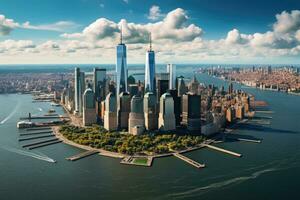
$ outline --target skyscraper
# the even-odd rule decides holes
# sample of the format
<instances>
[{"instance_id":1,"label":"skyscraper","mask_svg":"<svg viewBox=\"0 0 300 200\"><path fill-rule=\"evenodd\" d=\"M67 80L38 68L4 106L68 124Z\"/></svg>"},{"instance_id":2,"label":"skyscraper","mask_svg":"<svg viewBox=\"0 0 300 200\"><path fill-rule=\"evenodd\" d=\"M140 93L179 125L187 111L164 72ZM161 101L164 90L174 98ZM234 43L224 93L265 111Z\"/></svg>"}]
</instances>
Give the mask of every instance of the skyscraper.
<instances>
[{"instance_id":1,"label":"skyscraper","mask_svg":"<svg viewBox=\"0 0 300 200\"><path fill-rule=\"evenodd\" d=\"M144 96L144 110L145 124L145 128L148 130L156 130L158 125L158 120L157 105L156 98L153 92L147 92Z\"/></svg>"},{"instance_id":2,"label":"skyscraper","mask_svg":"<svg viewBox=\"0 0 300 200\"><path fill-rule=\"evenodd\" d=\"M167 67L167 71L169 74L169 89L176 89L176 66L172 64L168 64Z\"/></svg>"},{"instance_id":3,"label":"skyscraper","mask_svg":"<svg viewBox=\"0 0 300 200\"><path fill-rule=\"evenodd\" d=\"M160 101L160 108L158 124L158 128L163 131L175 130L176 128L175 122L174 107L174 102L172 97L169 93L165 93L161 96Z\"/></svg>"},{"instance_id":4,"label":"skyscraper","mask_svg":"<svg viewBox=\"0 0 300 200\"><path fill-rule=\"evenodd\" d=\"M180 96L180 97L184 94L186 93L187 89L187 88L184 81L184 77L182 76L181 75L178 79L178 96Z\"/></svg>"},{"instance_id":5,"label":"skyscraper","mask_svg":"<svg viewBox=\"0 0 300 200\"><path fill-rule=\"evenodd\" d=\"M104 122L104 128L107 130L112 131L117 130L118 127L117 118L116 96L112 93L110 93L106 96L105 105Z\"/></svg>"},{"instance_id":6,"label":"skyscraper","mask_svg":"<svg viewBox=\"0 0 300 200\"><path fill-rule=\"evenodd\" d=\"M93 124L96 123L96 115L95 104L95 100L94 93L91 88L87 88L84 93L83 98L83 124L84 126L88 126Z\"/></svg>"},{"instance_id":7,"label":"skyscraper","mask_svg":"<svg viewBox=\"0 0 300 200\"><path fill-rule=\"evenodd\" d=\"M128 122L130 110L131 96L126 92L122 92L119 96L120 100L119 98L120 108L118 110L119 113L118 114L119 119L118 120L118 124L120 129L127 129L128 127Z\"/></svg>"},{"instance_id":8,"label":"skyscraper","mask_svg":"<svg viewBox=\"0 0 300 200\"><path fill-rule=\"evenodd\" d=\"M156 80L157 92L156 90L157 102L161 101L160 100L160 98L162 94L166 93L169 87L169 74L167 73L160 73L156 74Z\"/></svg>"},{"instance_id":9,"label":"skyscraper","mask_svg":"<svg viewBox=\"0 0 300 200\"><path fill-rule=\"evenodd\" d=\"M188 130L197 134L200 134L201 132L201 96L193 93L187 93L189 94L184 94L182 97L182 125L186 126Z\"/></svg>"},{"instance_id":10,"label":"skyscraper","mask_svg":"<svg viewBox=\"0 0 300 200\"><path fill-rule=\"evenodd\" d=\"M143 98L139 96L135 95L131 100L131 111L129 115L129 123L128 125L129 133L135 135L141 134L144 132L145 126L144 128L145 121L144 117Z\"/></svg>"},{"instance_id":11,"label":"skyscraper","mask_svg":"<svg viewBox=\"0 0 300 200\"><path fill-rule=\"evenodd\" d=\"M85 88L85 76L84 72L80 72L80 68L75 68L75 110L75 114L81 115L82 113L82 105L83 105L82 101L83 95Z\"/></svg>"},{"instance_id":12,"label":"skyscraper","mask_svg":"<svg viewBox=\"0 0 300 200\"><path fill-rule=\"evenodd\" d=\"M93 82L93 89L95 94L96 106L97 120L98 122L102 121L100 116L101 114L101 101L104 101L107 93L106 80L106 69L104 69L94 68L93 74L94 79Z\"/></svg>"},{"instance_id":13,"label":"skyscraper","mask_svg":"<svg viewBox=\"0 0 300 200\"><path fill-rule=\"evenodd\" d=\"M189 92L196 94L198 94L199 83L197 79L195 73L191 81L188 86Z\"/></svg>"},{"instance_id":14,"label":"skyscraper","mask_svg":"<svg viewBox=\"0 0 300 200\"><path fill-rule=\"evenodd\" d=\"M117 55L116 64L116 91L117 96L122 92L127 92L127 65L126 46L127 45L123 44L122 37L122 29L121 27L120 39L120 43L117 45L116 50Z\"/></svg>"},{"instance_id":15,"label":"skyscraper","mask_svg":"<svg viewBox=\"0 0 300 200\"><path fill-rule=\"evenodd\" d=\"M149 91L153 92L155 89L155 54L153 50L152 51L151 34L150 32L149 41L149 49L146 53L145 73L145 91L147 92Z\"/></svg>"}]
</instances>

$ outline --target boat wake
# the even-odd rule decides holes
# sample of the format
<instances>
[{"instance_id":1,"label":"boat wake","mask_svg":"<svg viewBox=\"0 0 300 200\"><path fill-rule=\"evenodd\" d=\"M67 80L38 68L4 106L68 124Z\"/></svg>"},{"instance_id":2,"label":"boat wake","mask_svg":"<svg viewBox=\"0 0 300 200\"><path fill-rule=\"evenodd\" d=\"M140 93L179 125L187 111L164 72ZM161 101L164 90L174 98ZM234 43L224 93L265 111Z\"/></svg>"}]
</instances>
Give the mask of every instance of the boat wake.
<instances>
[{"instance_id":1,"label":"boat wake","mask_svg":"<svg viewBox=\"0 0 300 200\"><path fill-rule=\"evenodd\" d=\"M43 110L43 109L39 107L38 109L41 113Z\"/></svg>"},{"instance_id":2,"label":"boat wake","mask_svg":"<svg viewBox=\"0 0 300 200\"><path fill-rule=\"evenodd\" d=\"M52 163L55 163L56 161L54 159L50 158L47 156L43 154L44 155L41 155L34 153L26 151L19 149L7 147L3 147L3 149L4 149L11 152L30 157L44 161Z\"/></svg>"},{"instance_id":3,"label":"boat wake","mask_svg":"<svg viewBox=\"0 0 300 200\"><path fill-rule=\"evenodd\" d=\"M18 102L16 106L12 112L5 118L0 122L0 124L3 124L7 121L12 117L13 117L13 116L17 111L20 105L20 102Z\"/></svg>"}]
</instances>

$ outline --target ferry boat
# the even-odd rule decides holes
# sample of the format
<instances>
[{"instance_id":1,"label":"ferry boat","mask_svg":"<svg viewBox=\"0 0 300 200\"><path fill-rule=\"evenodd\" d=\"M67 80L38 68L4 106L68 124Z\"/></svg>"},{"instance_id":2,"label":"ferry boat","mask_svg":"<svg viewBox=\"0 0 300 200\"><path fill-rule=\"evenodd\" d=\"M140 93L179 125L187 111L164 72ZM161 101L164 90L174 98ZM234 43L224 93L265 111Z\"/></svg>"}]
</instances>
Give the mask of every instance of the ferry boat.
<instances>
[{"instance_id":1,"label":"ferry boat","mask_svg":"<svg viewBox=\"0 0 300 200\"><path fill-rule=\"evenodd\" d=\"M33 122L25 121L21 121L17 123L17 128L20 128L18 129L23 128L28 128L33 127L34 123Z\"/></svg>"}]
</instances>

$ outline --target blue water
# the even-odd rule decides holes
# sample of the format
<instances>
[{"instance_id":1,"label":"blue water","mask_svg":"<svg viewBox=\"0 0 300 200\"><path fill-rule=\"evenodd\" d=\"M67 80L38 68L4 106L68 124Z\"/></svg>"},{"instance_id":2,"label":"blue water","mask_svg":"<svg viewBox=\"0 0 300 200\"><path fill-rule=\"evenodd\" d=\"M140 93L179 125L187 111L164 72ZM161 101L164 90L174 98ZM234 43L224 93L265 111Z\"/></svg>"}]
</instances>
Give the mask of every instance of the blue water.
<instances>
[{"instance_id":1,"label":"blue water","mask_svg":"<svg viewBox=\"0 0 300 200\"><path fill-rule=\"evenodd\" d=\"M32 156L16 153L16 149L29 151L21 148L22 143L18 142L20 131L15 127L19 117L31 112L37 114L45 114L51 107L49 103L32 103L31 95L0 95L0 122L6 120L0 126L0 200L23 199L37 200L84 199L245 199L299 199L298 188L300 184L300 96L294 96L283 93L264 91L248 88L242 88L253 95L259 100L267 101L268 105L267 109L272 110L274 114L257 114L263 117L272 117L270 125L261 125L253 123L239 128L233 133L246 137L262 139L262 144L239 142L228 142L217 145L244 155L241 159L207 149L203 149L186 154L190 158L206 164L206 168L199 170L174 157L156 159L151 168L127 166L119 164L120 160L95 155L75 162L70 162L64 159L81 151L80 149L64 144L58 144L37 149L30 152L38 155L57 160L57 165ZM222 85L226 87L227 83L200 73L197 77L199 81L208 84ZM184 70L177 72L191 78L192 72ZM58 106L57 113L64 112ZM236 83L234 88L240 88Z\"/></svg>"}]
</instances>

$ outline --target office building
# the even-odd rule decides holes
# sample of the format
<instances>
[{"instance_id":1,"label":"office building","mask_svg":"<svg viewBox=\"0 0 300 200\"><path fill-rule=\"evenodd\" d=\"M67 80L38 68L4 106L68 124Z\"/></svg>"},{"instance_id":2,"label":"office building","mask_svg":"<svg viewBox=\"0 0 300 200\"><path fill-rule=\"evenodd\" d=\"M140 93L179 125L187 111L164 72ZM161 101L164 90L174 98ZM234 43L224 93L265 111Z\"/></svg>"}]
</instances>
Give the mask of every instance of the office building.
<instances>
[{"instance_id":1,"label":"office building","mask_svg":"<svg viewBox=\"0 0 300 200\"><path fill-rule=\"evenodd\" d=\"M154 93L152 92L147 92L144 96L144 110L145 126L146 130L156 130L158 126L158 117L157 106L156 97Z\"/></svg>"},{"instance_id":2,"label":"office building","mask_svg":"<svg viewBox=\"0 0 300 200\"><path fill-rule=\"evenodd\" d=\"M75 114L81 116L82 112L82 108L83 104L82 99L83 99L83 95L85 88L85 76L84 72L80 72L80 68L75 68L75 102Z\"/></svg>"},{"instance_id":3,"label":"office building","mask_svg":"<svg viewBox=\"0 0 300 200\"><path fill-rule=\"evenodd\" d=\"M87 88L84 93L83 98L83 125L85 126L89 126L95 123L96 123L96 118L95 101L94 93L91 88Z\"/></svg>"},{"instance_id":4,"label":"office building","mask_svg":"<svg viewBox=\"0 0 300 200\"><path fill-rule=\"evenodd\" d=\"M118 97L120 93L123 92L127 92L127 59L126 50L126 46L127 45L123 44L122 37L122 30L121 28L120 37L120 43L117 45L116 50L117 57L116 62L116 94Z\"/></svg>"},{"instance_id":5,"label":"office building","mask_svg":"<svg viewBox=\"0 0 300 200\"><path fill-rule=\"evenodd\" d=\"M167 92L169 87L169 74L167 73L159 73L157 74L156 75L156 81L157 91L156 89L157 102L161 101L160 100L161 95Z\"/></svg>"},{"instance_id":6,"label":"office building","mask_svg":"<svg viewBox=\"0 0 300 200\"><path fill-rule=\"evenodd\" d=\"M93 90L95 94L96 106L97 120L98 122L102 121L101 118L101 102L104 101L106 96L108 92L106 91L108 91L106 87L106 69L104 69L94 68L93 75L94 75L93 86Z\"/></svg>"},{"instance_id":7,"label":"office building","mask_svg":"<svg viewBox=\"0 0 300 200\"><path fill-rule=\"evenodd\" d=\"M150 33L149 41L150 45L149 44L149 49L146 53L145 73L145 91L148 92L150 91L153 92L155 91L155 52L152 50L151 35Z\"/></svg>"},{"instance_id":8,"label":"office building","mask_svg":"<svg viewBox=\"0 0 300 200\"><path fill-rule=\"evenodd\" d=\"M187 88L184 81L184 77L183 76L179 76L181 77L178 77L178 87L177 85L178 89L177 87L178 92L178 96L180 97L187 92Z\"/></svg>"},{"instance_id":9,"label":"office building","mask_svg":"<svg viewBox=\"0 0 300 200\"><path fill-rule=\"evenodd\" d=\"M109 93L106 97L105 104L104 121L104 128L109 131L112 131L117 130L118 126L117 109L117 100L115 94L111 93Z\"/></svg>"},{"instance_id":10,"label":"office building","mask_svg":"<svg viewBox=\"0 0 300 200\"><path fill-rule=\"evenodd\" d=\"M186 127L188 131L189 131L196 134L200 134L201 132L201 96L193 93L187 93L182 96L182 125Z\"/></svg>"},{"instance_id":11,"label":"office building","mask_svg":"<svg viewBox=\"0 0 300 200\"><path fill-rule=\"evenodd\" d=\"M174 89L170 90L172 89L168 90L168 91L172 97L174 102L174 111L176 122L176 126L180 126L181 120L181 114L182 110L181 101L181 97L180 97L177 95L178 93L176 89Z\"/></svg>"},{"instance_id":12,"label":"office building","mask_svg":"<svg viewBox=\"0 0 300 200\"><path fill-rule=\"evenodd\" d=\"M129 115L129 119L128 128L130 134L137 135L141 134L144 132L145 128L144 124L145 124L144 114L143 99L141 96L136 96L136 95L132 97L131 102L131 110Z\"/></svg>"},{"instance_id":13,"label":"office building","mask_svg":"<svg viewBox=\"0 0 300 200\"><path fill-rule=\"evenodd\" d=\"M172 64L168 64L167 67L167 71L169 74L169 88L170 90L175 89L177 89L176 84L176 66Z\"/></svg>"},{"instance_id":14,"label":"office building","mask_svg":"<svg viewBox=\"0 0 300 200\"><path fill-rule=\"evenodd\" d=\"M118 113L119 111L118 117L119 117L118 121L119 129L123 130L128 128L128 123L130 110L131 102L131 97L128 92L122 92L119 96L119 106Z\"/></svg>"},{"instance_id":15,"label":"office building","mask_svg":"<svg viewBox=\"0 0 300 200\"><path fill-rule=\"evenodd\" d=\"M170 93L164 93L160 98L160 107L158 124L158 128L162 131L166 131L175 130L176 128L174 110L174 102L172 96L171 97Z\"/></svg>"},{"instance_id":16,"label":"office building","mask_svg":"<svg viewBox=\"0 0 300 200\"><path fill-rule=\"evenodd\" d=\"M196 77L196 75L194 75L191 81L188 86L189 93L190 92L194 94L198 94L198 89L200 84L199 83Z\"/></svg>"}]
</instances>

